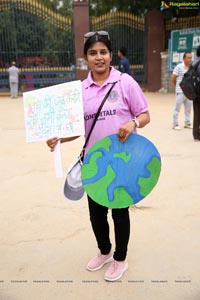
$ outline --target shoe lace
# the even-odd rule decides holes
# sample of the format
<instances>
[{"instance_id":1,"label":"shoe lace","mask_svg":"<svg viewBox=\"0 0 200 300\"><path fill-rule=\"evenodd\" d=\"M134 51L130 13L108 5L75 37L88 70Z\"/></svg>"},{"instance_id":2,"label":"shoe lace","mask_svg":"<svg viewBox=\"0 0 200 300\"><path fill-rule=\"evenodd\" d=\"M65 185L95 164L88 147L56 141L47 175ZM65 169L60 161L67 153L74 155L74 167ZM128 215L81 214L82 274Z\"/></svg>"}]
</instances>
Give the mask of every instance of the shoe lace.
<instances>
[{"instance_id":1,"label":"shoe lace","mask_svg":"<svg viewBox=\"0 0 200 300\"><path fill-rule=\"evenodd\" d=\"M118 265L117 261L113 261L112 265L111 266L111 272L115 272L118 267Z\"/></svg>"},{"instance_id":2,"label":"shoe lace","mask_svg":"<svg viewBox=\"0 0 200 300\"><path fill-rule=\"evenodd\" d=\"M102 256L101 252L98 252L96 258L97 260L102 259L103 259L103 254Z\"/></svg>"}]
</instances>

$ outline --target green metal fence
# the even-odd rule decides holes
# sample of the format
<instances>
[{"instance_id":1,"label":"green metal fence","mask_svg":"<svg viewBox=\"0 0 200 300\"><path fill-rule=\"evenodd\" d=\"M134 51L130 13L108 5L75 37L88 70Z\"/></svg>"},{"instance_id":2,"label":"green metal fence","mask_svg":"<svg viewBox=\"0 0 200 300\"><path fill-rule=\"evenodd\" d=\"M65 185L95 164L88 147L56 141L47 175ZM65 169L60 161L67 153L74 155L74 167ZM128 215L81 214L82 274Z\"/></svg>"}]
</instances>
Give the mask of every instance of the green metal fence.
<instances>
[{"instance_id":1,"label":"green metal fence","mask_svg":"<svg viewBox=\"0 0 200 300\"><path fill-rule=\"evenodd\" d=\"M145 80L145 32L144 19L129 13L125 12L115 12L111 13L108 13L99 17L92 18L90 27L92 31L101 30L107 30L110 35L112 40L113 56L112 64L117 67L119 59L117 55L118 49L123 46L127 48L127 56L129 60L131 67L133 77L142 85Z\"/></svg>"},{"instance_id":2,"label":"green metal fence","mask_svg":"<svg viewBox=\"0 0 200 300\"><path fill-rule=\"evenodd\" d=\"M56 12L51 10L40 3L36 0L0 0L0 91L9 91L7 70L12 60L16 60L17 64L21 69L20 86L21 90L33 89L73 80L75 79L75 54L72 18L65 17ZM122 46L126 47L128 51L127 55L130 62L133 77L142 85L145 83L146 66L145 53L146 47L145 40L145 19L126 12L111 12L95 18L90 18L90 28L92 31L101 30L108 30L112 39L113 55L112 64L118 68L118 60L117 51ZM200 23L200 15L187 18L180 18L175 22L167 21L165 24L165 42L163 41L163 50L167 49L171 30L186 28L198 27Z\"/></svg>"},{"instance_id":3,"label":"green metal fence","mask_svg":"<svg viewBox=\"0 0 200 300\"><path fill-rule=\"evenodd\" d=\"M67 80L72 80L76 77L73 66L75 61L74 52L74 42L72 26L72 20L61 15L47 8L35 0L1 0L0 3L0 88L5 90L8 89L8 75L6 71L12 60L16 60L17 64L21 69L21 77L20 79L21 85L24 89L41 87L63 82Z\"/></svg>"}]
</instances>

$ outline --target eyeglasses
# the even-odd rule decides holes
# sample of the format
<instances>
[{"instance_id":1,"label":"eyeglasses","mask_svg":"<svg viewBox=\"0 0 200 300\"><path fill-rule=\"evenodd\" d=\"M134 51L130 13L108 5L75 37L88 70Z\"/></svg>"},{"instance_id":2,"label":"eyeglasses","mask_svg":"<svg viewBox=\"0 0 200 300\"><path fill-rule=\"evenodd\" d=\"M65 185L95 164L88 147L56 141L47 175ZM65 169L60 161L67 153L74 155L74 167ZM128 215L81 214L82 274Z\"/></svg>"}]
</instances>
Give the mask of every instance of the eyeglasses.
<instances>
[{"instance_id":1,"label":"eyeglasses","mask_svg":"<svg viewBox=\"0 0 200 300\"><path fill-rule=\"evenodd\" d=\"M110 37L108 32L104 31L97 31L95 32L89 32L84 35L84 42L86 42L86 40L96 35L96 37L99 36L107 37L108 40L110 40ZM97 37L96 40L98 40Z\"/></svg>"}]
</instances>

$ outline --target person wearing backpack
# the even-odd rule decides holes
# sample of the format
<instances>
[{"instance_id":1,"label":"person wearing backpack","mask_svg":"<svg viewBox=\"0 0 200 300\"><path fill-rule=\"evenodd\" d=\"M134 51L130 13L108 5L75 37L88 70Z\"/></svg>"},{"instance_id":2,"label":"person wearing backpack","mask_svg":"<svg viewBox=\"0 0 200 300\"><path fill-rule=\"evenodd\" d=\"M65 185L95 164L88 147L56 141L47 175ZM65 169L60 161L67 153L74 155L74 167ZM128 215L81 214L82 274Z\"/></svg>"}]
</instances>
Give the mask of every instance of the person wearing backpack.
<instances>
[{"instance_id":1,"label":"person wearing backpack","mask_svg":"<svg viewBox=\"0 0 200 300\"><path fill-rule=\"evenodd\" d=\"M193 100L193 136L195 141L200 141L200 83L199 81L198 88L198 94L197 98ZM192 62L192 66L195 66L200 60L200 45L199 45L196 51L196 59ZM200 78L200 65L199 63L197 70L197 72Z\"/></svg>"},{"instance_id":2,"label":"person wearing backpack","mask_svg":"<svg viewBox=\"0 0 200 300\"><path fill-rule=\"evenodd\" d=\"M178 118L181 106L184 105L185 115L185 124L184 128L187 128L192 129L192 125L191 124L190 119L192 104L191 100L187 99L179 85L185 73L187 72L192 61L192 53L190 52L185 52L183 56L183 62L178 64L174 69L171 78L172 83L175 85L176 99L175 105L173 113L173 124L172 129L176 130L180 130L181 128L178 122Z\"/></svg>"}]
</instances>

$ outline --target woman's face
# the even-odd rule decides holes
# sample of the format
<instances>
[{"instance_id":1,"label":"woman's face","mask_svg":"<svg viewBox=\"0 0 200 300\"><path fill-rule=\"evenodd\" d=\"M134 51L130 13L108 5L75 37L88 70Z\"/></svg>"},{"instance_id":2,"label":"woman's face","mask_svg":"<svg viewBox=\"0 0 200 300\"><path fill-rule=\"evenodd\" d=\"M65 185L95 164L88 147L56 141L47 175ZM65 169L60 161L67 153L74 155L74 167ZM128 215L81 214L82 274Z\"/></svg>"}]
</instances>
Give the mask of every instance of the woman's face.
<instances>
[{"instance_id":1,"label":"woman's face","mask_svg":"<svg viewBox=\"0 0 200 300\"><path fill-rule=\"evenodd\" d=\"M86 60L90 69L93 73L94 74L99 75L97 74L102 74L108 71L110 66L110 63L112 59L112 53L110 53L108 49L104 43L100 42L96 42L96 43L92 45L92 47L88 49L86 57Z\"/></svg>"}]
</instances>

